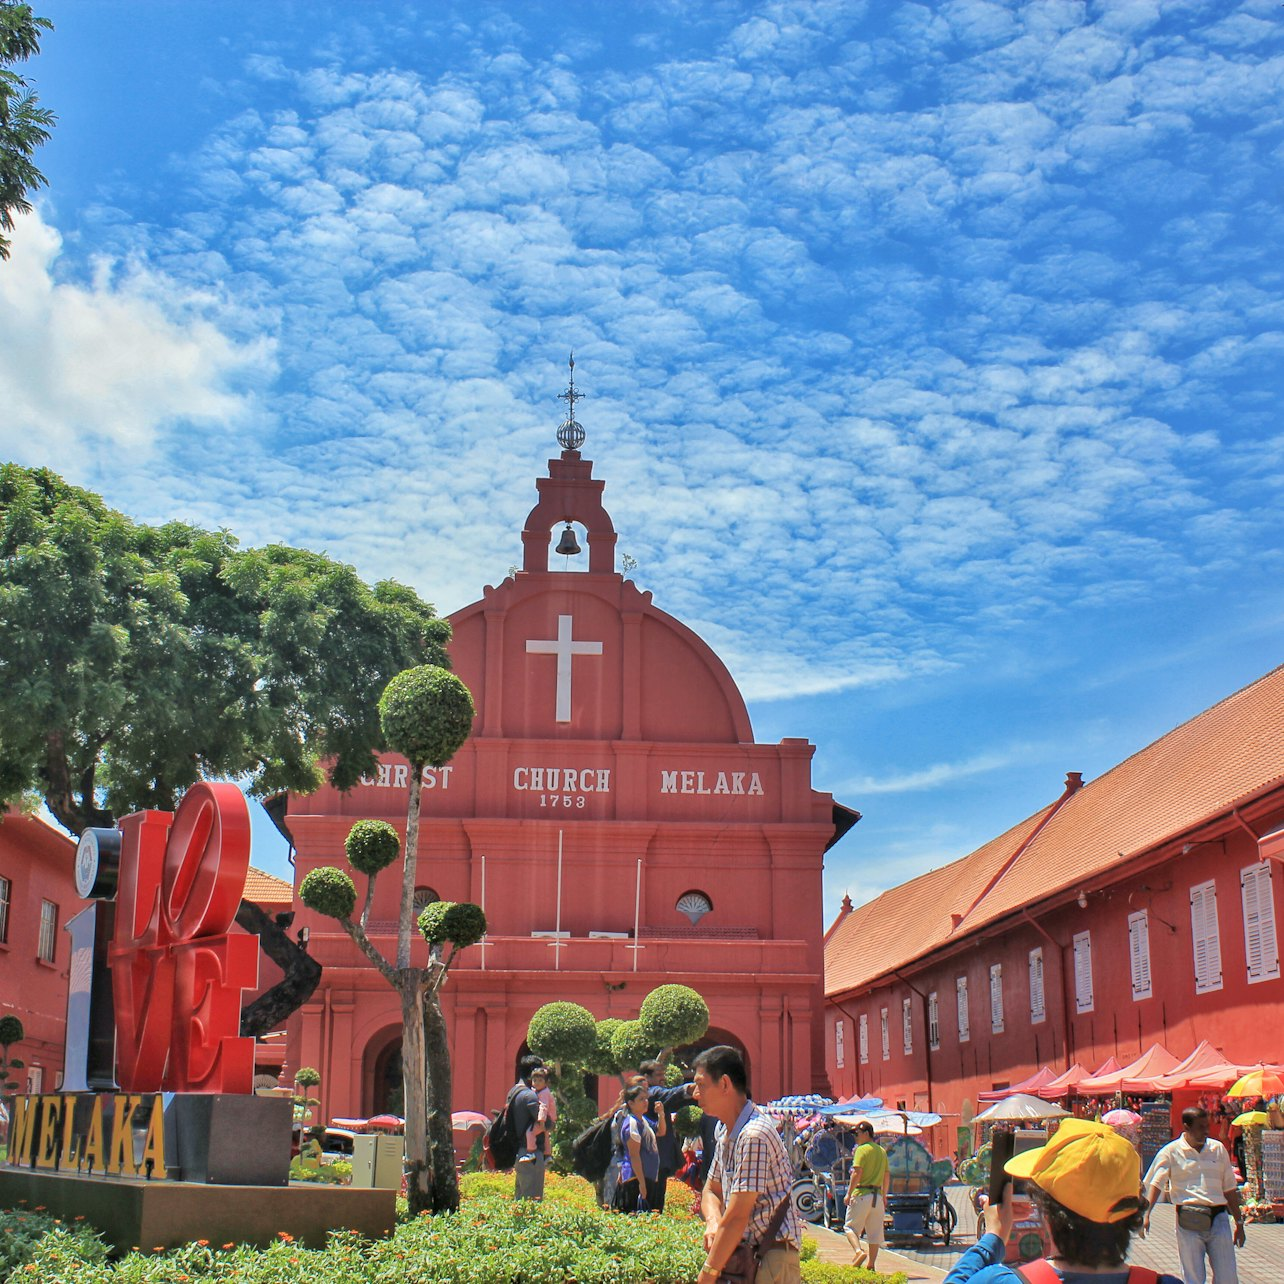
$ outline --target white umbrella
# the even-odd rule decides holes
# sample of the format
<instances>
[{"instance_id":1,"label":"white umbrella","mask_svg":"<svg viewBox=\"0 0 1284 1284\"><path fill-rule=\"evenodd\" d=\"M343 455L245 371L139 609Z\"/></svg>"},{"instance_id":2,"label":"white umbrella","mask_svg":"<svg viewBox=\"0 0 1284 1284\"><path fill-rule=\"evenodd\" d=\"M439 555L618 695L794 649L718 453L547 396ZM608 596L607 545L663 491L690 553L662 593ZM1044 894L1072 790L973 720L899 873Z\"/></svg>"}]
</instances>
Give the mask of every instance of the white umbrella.
<instances>
[{"instance_id":1,"label":"white umbrella","mask_svg":"<svg viewBox=\"0 0 1284 1284\"><path fill-rule=\"evenodd\" d=\"M835 1122L852 1127L865 1123L869 1123L876 1133L892 1133L911 1136L922 1134L923 1129L897 1112L874 1112L870 1113L833 1116Z\"/></svg>"},{"instance_id":2,"label":"white umbrella","mask_svg":"<svg viewBox=\"0 0 1284 1284\"><path fill-rule=\"evenodd\" d=\"M1064 1118L1071 1113L1054 1103L1031 1095L1018 1093L1001 1100L974 1116L974 1122L1026 1120Z\"/></svg>"}]
</instances>

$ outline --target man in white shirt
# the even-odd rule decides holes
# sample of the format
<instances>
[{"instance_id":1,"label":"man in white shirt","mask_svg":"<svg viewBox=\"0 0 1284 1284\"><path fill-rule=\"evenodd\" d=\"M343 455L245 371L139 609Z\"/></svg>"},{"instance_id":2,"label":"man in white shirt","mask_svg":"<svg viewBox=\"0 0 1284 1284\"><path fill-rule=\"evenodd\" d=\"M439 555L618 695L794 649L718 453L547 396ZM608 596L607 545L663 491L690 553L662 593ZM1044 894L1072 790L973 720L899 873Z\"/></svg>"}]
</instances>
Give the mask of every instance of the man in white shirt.
<instances>
[{"instance_id":1,"label":"man in white shirt","mask_svg":"<svg viewBox=\"0 0 1284 1284\"><path fill-rule=\"evenodd\" d=\"M1209 1121L1206 1109L1193 1106L1182 1112L1183 1134L1162 1148L1155 1158L1144 1181L1150 1206L1165 1192L1176 1207L1178 1220L1177 1239L1183 1274L1187 1284L1206 1284L1206 1263L1212 1263L1213 1284L1238 1284L1234 1247L1244 1245L1246 1238L1237 1183L1229 1153L1219 1141L1208 1137ZM1147 1209L1144 1230L1149 1231L1150 1215ZM1236 1225L1232 1236L1231 1217Z\"/></svg>"}]
</instances>

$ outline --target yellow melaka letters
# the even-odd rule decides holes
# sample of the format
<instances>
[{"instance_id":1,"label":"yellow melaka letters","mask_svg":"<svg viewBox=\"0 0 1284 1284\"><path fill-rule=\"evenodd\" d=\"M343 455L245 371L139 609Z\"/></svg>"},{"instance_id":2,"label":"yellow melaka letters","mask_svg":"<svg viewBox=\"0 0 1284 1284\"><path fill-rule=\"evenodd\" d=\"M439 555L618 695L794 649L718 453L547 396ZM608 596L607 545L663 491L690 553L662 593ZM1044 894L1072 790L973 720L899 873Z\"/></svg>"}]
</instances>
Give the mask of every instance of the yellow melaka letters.
<instances>
[{"instance_id":1,"label":"yellow melaka letters","mask_svg":"<svg viewBox=\"0 0 1284 1284\"><path fill-rule=\"evenodd\" d=\"M8 1159L8 1164L27 1166L31 1165L37 1113L36 1099L24 1095L13 1098L13 1102Z\"/></svg>"},{"instance_id":2,"label":"yellow melaka letters","mask_svg":"<svg viewBox=\"0 0 1284 1284\"><path fill-rule=\"evenodd\" d=\"M134 1162L131 1121L134 1110L141 1104L141 1097L131 1095L119 1094L115 1097L110 1155L106 1171L123 1176L137 1176L137 1171Z\"/></svg>"},{"instance_id":3,"label":"yellow melaka letters","mask_svg":"<svg viewBox=\"0 0 1284 1284\"><path fill-rule=\"evenodd\" d=\"M103 1096L96 1096L91 1114L89 1128L80 1157L80 1164L88 1168L90 1172L102 1173L106 1166L106 1157L104 1139L104 1123Z\"/></svg>"},{"instance_id":4,"label":"yellow melaka letters","mask_svg":"<svg viewBox=\"0 0 1284 1284\"><path fill-rule=\"evenodd\" d=\"M41 1095L40 1101L42 1106L40 1133L36 1154L36 1167L51 1169L56 1167L58 1154L58 1126L62 1118L62 1100L58 1095Z\"/></svg>"}]
</instances>

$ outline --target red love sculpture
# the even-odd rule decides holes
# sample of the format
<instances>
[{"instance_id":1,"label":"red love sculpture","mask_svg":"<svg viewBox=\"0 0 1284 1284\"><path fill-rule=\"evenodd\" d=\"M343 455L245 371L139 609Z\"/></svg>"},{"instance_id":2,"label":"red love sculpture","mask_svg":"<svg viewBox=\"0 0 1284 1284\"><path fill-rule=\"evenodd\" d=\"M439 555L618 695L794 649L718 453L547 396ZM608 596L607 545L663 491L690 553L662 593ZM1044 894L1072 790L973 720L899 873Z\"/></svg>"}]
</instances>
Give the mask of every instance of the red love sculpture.
<instances>
[{"instance_id":1,"label":"red love sculpture","mask_svg":"<svg viewBox=\"0 0 1284 1284\"><path fill-rule=\"evenodd\" d=\"M148 811L127 816L118 823L122 834L115 935L109 952L117 1030L116 1073L122 1091L251 1092L254 1040L238 1036L242 991L258 983L258 943L252 936L229 934L244 888L250 853L249 809L239 788L229 783L198 783L188 790L175 813Z\"/></svg>"}]
</instances>

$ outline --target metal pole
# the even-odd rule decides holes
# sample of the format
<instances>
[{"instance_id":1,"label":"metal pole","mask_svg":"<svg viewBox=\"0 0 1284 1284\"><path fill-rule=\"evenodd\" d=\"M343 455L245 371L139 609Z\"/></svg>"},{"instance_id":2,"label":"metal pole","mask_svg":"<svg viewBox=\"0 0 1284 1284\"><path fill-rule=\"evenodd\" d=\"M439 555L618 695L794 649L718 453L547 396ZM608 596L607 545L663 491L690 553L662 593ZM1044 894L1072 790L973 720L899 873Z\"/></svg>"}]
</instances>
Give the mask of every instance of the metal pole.
<instances>
[{"instance_id":1,"label":"metal pole","mask_svg":"<svg viewBox=\"0 0 1284 1284\"><path fill-rule=\"evenodd\" d=\"M561 936L560 932L562 892L563 831L559 828L558 841L557 896L556 920L555 929L555 970L560 970L560 954Z\"/></svg>"},{"instance_id":2,"label":"metal pole","mask_svg":"<svg viewBox=\"0 0 1284 1284\"><path fill-rule=\"evenodd\" d=\"M640 897L642 874L642 860L640 857L637 862L635 901L635 921L634 938L633 969L636 973L638 969L638 950L640 946L639 936L640 928Z\"/></svg>"}]
</instances>

